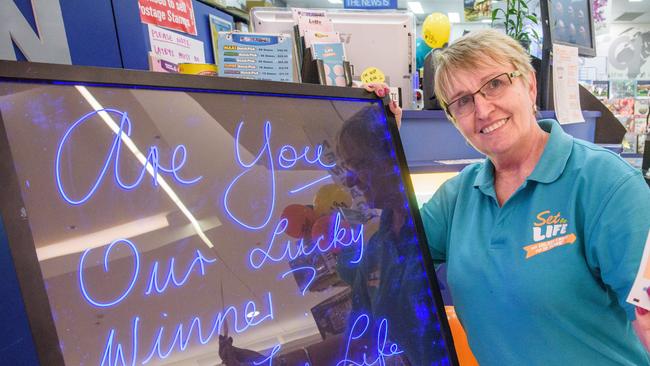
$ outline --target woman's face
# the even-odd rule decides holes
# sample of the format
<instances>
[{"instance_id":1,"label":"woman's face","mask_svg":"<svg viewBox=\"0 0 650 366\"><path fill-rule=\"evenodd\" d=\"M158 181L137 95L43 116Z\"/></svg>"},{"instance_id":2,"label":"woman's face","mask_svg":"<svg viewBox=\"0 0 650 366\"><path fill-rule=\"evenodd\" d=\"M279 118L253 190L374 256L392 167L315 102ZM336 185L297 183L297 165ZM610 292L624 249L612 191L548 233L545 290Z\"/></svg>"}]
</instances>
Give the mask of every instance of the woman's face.
<instances>
[{"instance_id":1,"label":"woman's face","mask_svg":"<svg viewBox=\"0 0 650 366\"><path fill-rule=\"evenodd\" d=\"M455 118L457 127L465 138L479 151L492 158L526 149L536 123L533 108L536 98L536 83L534 73L530 73L528 86L522 76L511 78L513 84L507 85L502 95L495 99L488 100L480 93L474 94L474 112L459 118ZM447 100L453 101L459 97L473 93L483 86L486 82L498 75L515 71L514 67L500 65L496 67L454 71L454 80Z\"/></svg>"},{"instance_id":2,"label":"woman's face","mask_svg":"<svg viewBox=\"0 0 650 366\"><path fill-rule=\"evenodd\" d=\"M398 189L400 184L400 176L394 171L393 160L386 152L381 152L377 151L371 147L365 146L351 139L343 138L342 141L345 145L338 148L344 161L344 166L347 170L347 177L344 183L349 188L355 187L363 192L364 197L369 206L373 208L389 208L402 201L402 198Z\"/></svg>"}]
</instances>

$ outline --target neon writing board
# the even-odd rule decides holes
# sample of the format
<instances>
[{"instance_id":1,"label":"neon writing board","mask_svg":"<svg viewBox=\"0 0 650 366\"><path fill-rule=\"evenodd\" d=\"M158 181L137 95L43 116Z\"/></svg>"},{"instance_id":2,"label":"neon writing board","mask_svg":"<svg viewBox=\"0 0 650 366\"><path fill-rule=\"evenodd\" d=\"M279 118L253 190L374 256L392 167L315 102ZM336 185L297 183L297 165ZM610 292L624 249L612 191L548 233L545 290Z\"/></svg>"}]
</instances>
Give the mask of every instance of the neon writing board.
<instances>
[{"instance_id":1,"label":"neon writing board","mask_svg":"<svg viewBox=\"0 0 650 366\"><path fill-rule=\"evenodd\" d=\"M403 155L396 140L394 122L386 118L381 103L357 90L256 81L193 77L48 65L28 67L7 61L11 75L3 75L0 84L1 136L12 159L1 168L20 195L3 203L3 220L12 222L12 207L24 207L23 220L6 228L9 233L28 228L24 235L9 235L9 244L20 272L37 276L43 296L24 295L30 321L44 330L32 330L42 364L155 365L177 363L325 365L456 364L447 326L436 284L431 282L419 222L404 185ZM61 351L58 355L44 354L53 349Z\"/></svg>"}]
</instances>

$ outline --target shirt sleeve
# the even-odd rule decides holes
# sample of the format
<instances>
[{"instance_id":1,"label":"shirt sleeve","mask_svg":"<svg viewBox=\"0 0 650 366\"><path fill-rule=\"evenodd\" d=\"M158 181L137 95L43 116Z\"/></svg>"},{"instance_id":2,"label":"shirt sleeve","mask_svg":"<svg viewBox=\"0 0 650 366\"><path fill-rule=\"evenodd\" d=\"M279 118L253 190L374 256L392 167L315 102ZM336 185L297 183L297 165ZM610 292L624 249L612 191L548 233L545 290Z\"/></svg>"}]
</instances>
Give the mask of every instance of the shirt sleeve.
<instances>
[{"instance_id":1,"label":"shirt sleeve","mask_svg":"<svg viewBox=\"0 0 650 366\"><path fill-rule=\"evenodd\" d=\"M428 202L423 205L420 211L430 253L435 264L446 262L447 257L448 239L448 235L451 221L453 214L453 210L458 192L458 176L444 183Z\"/></svg>"},{"instance_id":2,"label":"shirt sleeve","mask_svg":"<svg viewBox=\"0 0 650 366\"><path fill-rule=\"evenodd\" d=\"M624 309L630 321L635 319L634 306L625 302L631 289L639 267L650 225L650 190L639 172L633 172L623 176L601 200L591 219L585 222L586 253L589 264L592 269L599 273L604 283L615 293L619 303Z\"/></svg>"}]
</instances>

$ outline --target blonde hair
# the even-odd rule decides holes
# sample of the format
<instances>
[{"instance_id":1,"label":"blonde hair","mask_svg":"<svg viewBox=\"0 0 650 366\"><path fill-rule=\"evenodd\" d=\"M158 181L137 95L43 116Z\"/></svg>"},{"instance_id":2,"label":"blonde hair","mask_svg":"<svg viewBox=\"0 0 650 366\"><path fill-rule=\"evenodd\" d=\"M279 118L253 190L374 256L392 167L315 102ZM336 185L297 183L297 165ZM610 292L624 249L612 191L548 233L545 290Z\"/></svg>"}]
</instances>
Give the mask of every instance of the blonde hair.
<instances>
[{"instance_id":1,"label":"blonde hair","mask_svg":"<svg viewBox=\"0 0 650 366\"><path fill-rule=\"evenodd\" d=\"M530 83L529 74L534 71L530 61L530 57L519 43L512 38L494 29L485 29L471 32L457 40L447 48L441 50L435 54L435 61L434 92L443 108L447 111L446 107L449 102L447 93L454 82L454 73L460 70L469 70L500 65L510 65L521 72L526 84Z\"/></svg>"}]
</instances>

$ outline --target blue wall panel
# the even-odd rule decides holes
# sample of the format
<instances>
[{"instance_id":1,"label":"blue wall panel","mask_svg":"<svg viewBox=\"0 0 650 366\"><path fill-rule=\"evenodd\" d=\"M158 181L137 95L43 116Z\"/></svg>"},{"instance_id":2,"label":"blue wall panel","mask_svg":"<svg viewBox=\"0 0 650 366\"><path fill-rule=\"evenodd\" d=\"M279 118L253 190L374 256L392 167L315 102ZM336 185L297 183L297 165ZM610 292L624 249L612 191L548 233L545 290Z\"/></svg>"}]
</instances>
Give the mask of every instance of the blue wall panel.
<instances>
[{"instance_id":1,"label":"blue wall panel","mask_svg":"<svg viewBox=\"0 0 650 366\"><path fill-rule=\"evenodd\" d=\"M109 67L123 67L120 54L111 1L107 0L80 1L76 0L60 0L65 27L73 64L78 65L87 65Z\"/></svg>"},{"instance_id":2,"label":"blue wall panel","mask_svg":"<svg viewBox=\"0 0 650 366\"><path fill-rule=\"evenodd\" d=\"M19 365L24 366L39 365L21 293L19 287L12 256L10 252L7 239L2 221L0 219L0 279L0 320L3 330L0 334L0 365Z\"/></svg>"},{"instance_id":3,"label":"blue wall panel","mask_svg":"<svg viewBox=\"0 0 650 366\"><path fill-rule=\"evenodd\" d=\"M107 0L80 1L74 0L59 0L69 48L73 65L78 65L112 67L122 67L111 1ZM14 0L16 5L25 19L37 34L37 29L31 0ZM17 60L26 61L25 55L15 46Z\"/></svg>"},{"instance_id":4,"label":"blue wall panel","mask_svg":"<svg viewBox=\"0 0 650 366\"><path fill-rule=\"evenodd\" d=\"M147 25L141 23L137 0L97 0L91 1L59 0L69 48L73 65L78 65L126 68L148 70L148 52L150 48L147 29ZM197 1L193 1L194 12L197 25L197 36L185 35L203 42L206 62L214 63L209 22L209 14L213 14L232 23L234 17ZM31 0L15 0L16 4L36 34L37 29ZM18 60L26 60L25 56L15 47Z\"/></svg>"},{"instance_id":5,"label":"blue wall panel","mask_svg":"<svg viewBox=\"0 0 650 366\"><path fill-rule=\"evenodd\" d=\"M113 0L113 5L115 14L115 18L123 62L123 67L129 69L135 69L148 70L148 54L150 47L147 25L141 23L138 7L138 2L135 0ZM180 34L204 42L205 59L207 63L214 63L209 22L209 14L213 14L229 22L233 22L233 17L216 9L199 2L193 1L197 31L197 36L193 36L189 34L178 32Z\"/></svg>"}]
</instances>

